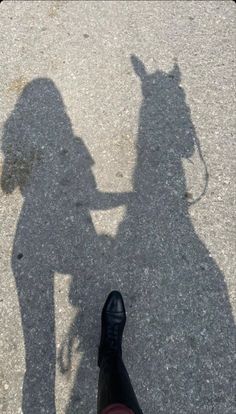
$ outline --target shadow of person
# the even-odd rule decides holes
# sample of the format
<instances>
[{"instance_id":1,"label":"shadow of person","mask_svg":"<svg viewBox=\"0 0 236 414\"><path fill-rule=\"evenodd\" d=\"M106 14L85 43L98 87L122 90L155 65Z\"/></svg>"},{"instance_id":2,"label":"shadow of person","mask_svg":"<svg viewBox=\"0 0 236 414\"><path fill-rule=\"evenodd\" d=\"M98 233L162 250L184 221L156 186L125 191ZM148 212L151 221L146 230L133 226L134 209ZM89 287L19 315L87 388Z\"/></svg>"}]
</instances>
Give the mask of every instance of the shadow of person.
<instances>
[{"instance_id":1,"label":"shadow of person","mask_svg":"<svg viewBox=\"0 0 236 414\"><path fill-rule=\"evenodd\" d=\"M108 269L108 274L115 274L117 280L122 280L121 289L126 295L126 300L130 307L130 331L133 336L130 340L129 362L131 374L140 397L142 409L150 414L160 412L168 414L185 413L231 412L234 403L234 383L235 328L226 286L223 275L195 231L189 215L189 204L186 195L186 184L182 161L191 157L195 150L200 149L189 107L186 102L184 90L180 87L181 75L177 62L169 73L158 71L148 74L144 65L135 55L131 57L134 70L141 82L142 97L137 138L137 160L133 178L134 197L127 206L126 215L117 232L113 255L115 259Z\"/></svg>"},{"instance_id":2,"label":"shadow of person","mask_svg":"<svg viewBox=\"0 0 236 414\"><path fill-rule=\"evenodd\" d=\"M54 391L55 373L55 334L53 277L55 272L70 274L72 278L70 299L74 306L78 306L78 287L86 283L86 278L91 278L97 270L101 261L101 248L104 238L99 239L95 231L90 214L90 209L104 209L113 207L127 202L127 194L102 193L97 190L95 181L91 168L94 162L81 138L75 137L60 94L53 82L45 78L38 78L26 85L4 127L2 150L4 154L4 163L0 186L7 195L19 187L24 200L15 235L12 257L12 267L15 278L19 301L24 335L26 367L24 380L22 409L24 414L43 413L52 414L56 412Z\"/></svg>"}]
</instances>

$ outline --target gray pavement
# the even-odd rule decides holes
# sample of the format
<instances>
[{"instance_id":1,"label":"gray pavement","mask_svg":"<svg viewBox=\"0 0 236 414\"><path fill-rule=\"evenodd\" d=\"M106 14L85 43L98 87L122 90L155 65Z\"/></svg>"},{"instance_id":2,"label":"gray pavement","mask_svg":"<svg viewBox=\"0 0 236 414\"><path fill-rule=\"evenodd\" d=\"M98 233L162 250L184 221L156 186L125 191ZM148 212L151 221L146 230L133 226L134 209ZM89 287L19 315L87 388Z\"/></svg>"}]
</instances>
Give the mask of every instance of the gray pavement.
<instances>
[{"instance_id":1,"label":"gray pavement","mask_svg":"<svg viewBox=\"0 0 236 414\"><path fill-rule=\"evenodd\" d=\"M4 1L0 6L1 71L0 76L1 175L0 212L1 335L0 340L0 409L2 413L95 414L98 371L96 364L101 308L109 290L119 289L124 296L128 318L124 340L124 358L144 414L232 414L236 412L235 391L235 316L236 312L235 279L235 115L235 4L231 1L160 1L156 2L32 1Z\"/></svg>"}]
</instances>

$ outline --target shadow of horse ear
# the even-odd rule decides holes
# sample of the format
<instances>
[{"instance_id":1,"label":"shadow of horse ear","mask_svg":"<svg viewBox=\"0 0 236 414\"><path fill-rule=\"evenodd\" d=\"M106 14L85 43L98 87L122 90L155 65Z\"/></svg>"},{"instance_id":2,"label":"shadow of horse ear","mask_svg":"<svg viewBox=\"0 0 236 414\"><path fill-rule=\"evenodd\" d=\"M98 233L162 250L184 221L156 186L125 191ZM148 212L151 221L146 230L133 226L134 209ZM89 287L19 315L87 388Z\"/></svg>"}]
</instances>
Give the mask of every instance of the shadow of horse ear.
<instances>
[{"instance_id":1,"label":"shadow of horse ear","mask_svg":"<svg viewBox=\"0 0 236 414\"><path fill-rule=\"evenodd\" d=\"M181 81L181 72L179 66L178 61L175 57L174 64L174 65L172 69L169 73L168 76L172 78L179 84Z\"/></svg>"},{"instance_id":2,"label":"shadow of horse ear","mask_svg":"<svg viewBox=\"0 0 236 414\"><path fill-rule=\"evenodd\" d=\"M134 70L137 76L143 81L147 75L146 69L144 64L143 63L139 58L132 54L131 57L131 62Z\"/></svg>"}]
</instances>

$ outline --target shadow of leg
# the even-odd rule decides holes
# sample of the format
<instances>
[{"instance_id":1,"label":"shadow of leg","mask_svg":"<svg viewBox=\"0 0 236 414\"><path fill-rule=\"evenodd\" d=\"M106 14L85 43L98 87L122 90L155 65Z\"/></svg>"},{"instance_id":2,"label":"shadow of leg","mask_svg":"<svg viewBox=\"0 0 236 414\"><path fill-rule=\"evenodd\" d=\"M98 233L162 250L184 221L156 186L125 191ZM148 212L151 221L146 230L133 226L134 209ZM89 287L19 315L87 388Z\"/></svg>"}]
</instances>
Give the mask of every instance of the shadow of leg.
<instances>
[{"instance_id":1,"label":"shadow of leg","mask_svg":"<svg viewBox=\"0 0 236 414\"><path fill-rule=\"evenodd\" d=\"M23 387L23 393L22 410L24 414L41 413L56 414L55 403L54 389L55 377L55 334L54 311L53 282L53 275L42 267L36 266L29 268L22 266L18 266L15 270L15 276L19 300L24 336L26 360L26 369Z\"/></svg>"}]
</instances>

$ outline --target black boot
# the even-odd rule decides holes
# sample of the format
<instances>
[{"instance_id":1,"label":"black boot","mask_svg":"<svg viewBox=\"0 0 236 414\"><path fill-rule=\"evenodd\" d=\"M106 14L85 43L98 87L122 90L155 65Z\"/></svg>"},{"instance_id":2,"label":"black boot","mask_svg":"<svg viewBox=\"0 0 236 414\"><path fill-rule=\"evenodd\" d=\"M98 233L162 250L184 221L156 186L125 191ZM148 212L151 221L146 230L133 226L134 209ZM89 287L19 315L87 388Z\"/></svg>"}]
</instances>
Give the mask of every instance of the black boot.
<instances>
[{"instance_id":1,"label":"black boot","mask_svg":"<svg viewBox=\"0 0 236 414\"><path fill-rule=\"evenodd\" d=\"M98 365L100 369L98 391L98 414L99 414L107 407L114 404L122 404L132 410L136 414L142 414L128 374L122 359L122 337L126 320L126 314L123 299L120 293L116 291L114 291L109 294L102 311L102 322L101 339L99 348Z\"/></svg>"}]
</instances>

